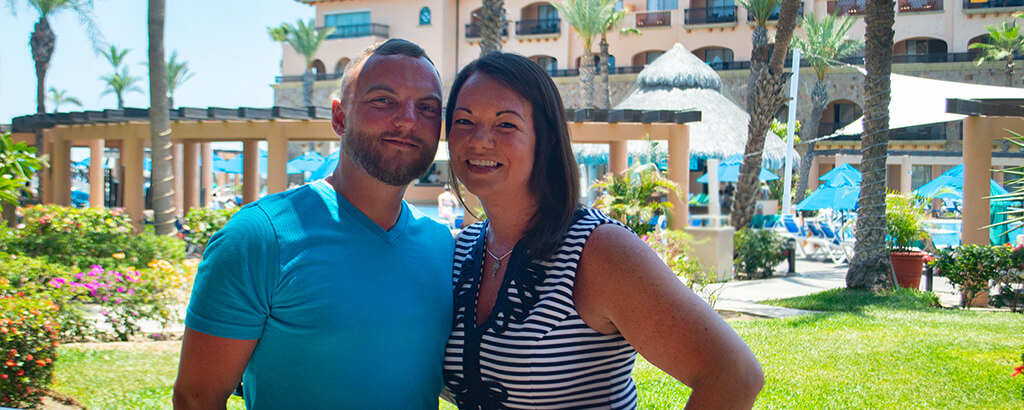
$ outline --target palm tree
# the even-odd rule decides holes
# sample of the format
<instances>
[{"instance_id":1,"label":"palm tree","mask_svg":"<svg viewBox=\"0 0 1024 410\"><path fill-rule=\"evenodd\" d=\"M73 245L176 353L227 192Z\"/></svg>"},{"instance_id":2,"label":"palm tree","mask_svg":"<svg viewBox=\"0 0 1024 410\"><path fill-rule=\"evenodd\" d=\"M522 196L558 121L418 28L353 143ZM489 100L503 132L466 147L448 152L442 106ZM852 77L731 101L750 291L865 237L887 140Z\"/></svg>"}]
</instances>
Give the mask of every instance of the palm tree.
<instances>
[{"instance_id":1,"label":"palm tree","mask_svg":"<svg viewBox=\"0 0 1024 410\"><path fill-rule=\"evenodd\" d=\"M563 2L552 4L573 28L582 39L584 48L581 58L580 71L580 80L584 89L584 97L583 106L588 107L595 107L594 92L594 65L592 47L595 37L608 30L609 17L614 10L614 2L603 0L563 0Z\"/></svg>"},{"instance_id":2,"label":"palm tree","mask_svg":"<svg viewBox=\"0 0 1024 410\"><path fill-rule=\"evenodd\" d=\"M480 15L479 25L481 34L480 53L481 56L494 51L500 51L502 47L501 38L505 23L504 18L505 12L503 0L483 0Z\"/></svg>"},{"instance_id":3,"label":"palm tree","mask_svg":"<svg viewBox=\"0 0 1024 410\"><path fill-rule=\"evenodd\" d=\"M45 105L46 95L45 79L55 48L56 36L48 22L49 18L68 10L77 14L94 46L97 50L103 42L102 37L96 27L93 16L93 2L89 0L26 0L29 6L38 13L39 18L30 37L30 45L35 67L37 78L36 96L37 100L37 115L46 113ZM36 129L34 144L38 154L44 153L42 129ZM12 14L16 14L15 0L8 0L8 5ZM45 184L45 178L40 178L37 186L38 192L42 192Z\"/></svg>"},{"instance_id":4,"label":"palm tree","mask_svg":"<svg viewBox=\"0 0 1024 410\"><path fill-rule=\"evenodd\" d=\"M893 0L866 0L865 64L866 74L864 87L865 103L863 126L861 171L862 177L856 232L855 252L846 277L847 287L877 292L892 289L894 285L891 274L889 255L886 245L886 163L889 137L888 122L893 42L895 5Z\"/></svg>"},{"instance_id":5,"label":"palm tree","mask_svg":"<svg viewBox=\"0 0 1024 410\"><path fill-rule=\"evenodd\" d=\"M754 18L755 24L752 36L751 74L749 79L748 90L754 90L756 78L755 73L755 66L759 68L768 62L770 55L770 50L768 38L767 27L768 18L781 4L781 0L739 0L740 5L748 11L748 14ZM746 110L749 113L753 111L753 106L754 93L748 91L747 95Z\"/></svg>"},{"instance_id":6,"label":"palm tree","mask_svg":"<svg viewBox=\"0 0 1024 410\"><path fill-rule=\"evenodd\" d=\"M856 20L848 15L840 18L835 15L825 15L819 21L813 13L802 17L802 23L807 39L794 37L792 47L803 51L806 58L815 71L816 79L811 95L811 109L810 116L804 120L808 133L802 146L802 157L797 184L795 203L802 201L808 184L809 172L814 154L816 134L822 113L828 104L829 99L825 79L828 72L835 64L836 60L852 55L861 50L864 46L862 41L847 39L847 33Z\"/></svg>"},{"instance_id":7,"label":"palm tree","mask_svg":"<svg viewBox=\"0 0 1024 410\"><path fill-rule=\"evenodd\" d=\"M305 57L306 69L303 75L303 106L312 106L314 76L312 70L315 55L325 39L335 31L335 27L328 27L318 30L314 25L314 20L309 20L308 24L299 18L294 26L286 22L278 27L268 27L268 33L272 40L288 44L298 53Z\"/></svg>"},{"instance_id":8,"label":"palm tree","mask_svg":"<svg viewBox=\"0 0 1024 410\"><path fill-rule=\"evenodd\" d=\"M615 10L615 6L616 0L604 0L605 3L609 3L613 6L610 8L601 8L608 14L605 20L605 30L600 33L600 40L599 47L600 51L601 77L601 108L608 109L612 108L611 107L609 77L610 73L610 57L608 49L607 33L619 27L625 18L626 14L626 10ZM631 34L635 34L640 35L641 33L638 29L631 27L625 27L620 30L620 34L624 35Z\"/></svg>"},{"instance_id":9,"label":"palm tree","mask_svg":"<svg viewBox=\"0 0 1024 410\"><path fill-rule=\"evenodd\" d=\"M1001 61L1005 62L1006 85L1012 87L1014 83L1014 76L1015 68L1014 57L1024 52L1024 36L1020 31L1020 27L1016 25L1016 20L1002 22L999 26L985 26L989 33L985 41L969 45L969 49L980 50L982 54L976 60L977 66L989 61Z\"/></svg>"},{"instance_id":10,"label":"palm tree","mask_svg":"<svg viewBox=\"0 0 1024 410\"><path fill-rule=\"evenodd\" d=\"M761 168L765 141L773 117L786 100L784 93L785 78L784 63L796 24L796 19L801 0L783 0L781 4L780 17L777 23L774 47L770 54L770 59L764 59L768 54L766 49L759 48L759 28L767 24L768 17L775 9L758 4L765 1L775 5L774 0L749 0L745 3L757 22L752 40L754 44L751 61L751 83L750 93L754 94L753 98L748 96L748 111L750 115L748 126L748 137L734 198L734 205L730 222L737 229L742 229L748 225L753 216L759 182L758 177Z\"/></svg>"},{"instance_id":11,"label":"palm tree","mask_svg":"<svg viewBox=\"0 0 1024 410\"><path fill-rule=\"evenodd\" d=\"M172 171L171 132L169 113L168 78L164 47L165 0L149 0L148 21L149 49L148 55L150 96L149 118L150 122L150 138L152 149L151 190L152 190L155 233L159 235L172 235L176 233L175 225L174 178Z\"/></svg>"},{"instance_id":12,"label":"palm tree","mask_svg":"<svg viewBox=\"0 0 1024 410\"><path fill-rule=\"evenodd\" d=\"M142 92L142 89L136 85L141 78L130 75L129 70L127 66L121 67L124 60L130 49L119 50L116 46L111 45L108 50L100 50L101 55L112 65L113 71L112 75L106 75L100 77L106 84L108 88L104 91L102 95L106 95L112 93L116 95L118 109L124 109L124 104L123 97L125 92L131 91Z\"/></svg>"},{"instance_id":13,"label":"palm tree","mask_svg":"<svg viewBox=\"0 0 1024 410\"><path fill-rule=\"evenodd\" d=\"M168 105L169 109L174 107L174 95L176 90L183 85L185 81L192 77L193 73L190 72L188 62L184 61L178 62L176 51L172 51L170 58L167 62L166 72L167 80Z\"/></svg>"},{"instance_id":14,"label":"palm tree","mask_svg":"<svg viewBox=\"0 0 1024 410\"><path fill-rule=\"evenodd\" d=\"M50 87L49 90L50 95L48 99L54 102L54 106L53 111L54 113L58 112L61 104L68 104L77 106L82 107L81 101L74 97L68 95L66 90L59 90L53 87Z\"/></svg>"}]
</instances>

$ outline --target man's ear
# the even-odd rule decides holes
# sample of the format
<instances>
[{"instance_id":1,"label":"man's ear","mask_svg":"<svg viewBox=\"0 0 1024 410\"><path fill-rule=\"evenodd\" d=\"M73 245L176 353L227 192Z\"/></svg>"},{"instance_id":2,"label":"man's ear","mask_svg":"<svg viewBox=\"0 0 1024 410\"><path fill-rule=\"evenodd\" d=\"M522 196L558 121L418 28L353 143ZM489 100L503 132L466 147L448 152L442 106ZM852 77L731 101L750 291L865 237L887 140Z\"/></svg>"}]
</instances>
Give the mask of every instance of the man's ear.
<instances>
[{"instance_id":1,"label":"man's ear","mask_svg":"<svg viewBox=\"0 0 1024 410\"><path fill-rule=\"evenodd\" d=\"M339 99L332 99L332 118L331 122L333 130L338 136L342 136L344 134L345 124L345 116L344 107Z\"/></svg>"}]
</instances>

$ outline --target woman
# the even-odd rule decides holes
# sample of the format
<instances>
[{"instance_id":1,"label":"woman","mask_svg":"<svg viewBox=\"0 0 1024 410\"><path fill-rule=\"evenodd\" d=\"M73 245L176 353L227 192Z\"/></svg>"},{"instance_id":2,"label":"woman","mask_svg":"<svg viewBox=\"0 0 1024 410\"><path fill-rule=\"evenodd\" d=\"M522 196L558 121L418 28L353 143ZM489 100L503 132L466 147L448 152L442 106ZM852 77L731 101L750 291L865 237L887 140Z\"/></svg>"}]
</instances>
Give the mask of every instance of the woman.
<instances>
[{"instance_id":1,"label":"woman","mask_svg":"<svg viewBox=\"0 0 1024 410\"><path fill-rule=\"evenodd\" d=\"M693 389L689 404L695 408L751 408L764 379L756 358L740 338L701 298L689 291L648 246L627 228L596 210L580 208L577 166L573 158L562 101L550 77L532 61L515 54L491 53L466 66L455 79L446 109L446 128L452 168L459 182L481 200L488 219L466 228L457 239L454 267L455 316L444 364L446 387L461 408L636 408L636 388L630 376L636 352Z\"/></svg>"}]
</instances>

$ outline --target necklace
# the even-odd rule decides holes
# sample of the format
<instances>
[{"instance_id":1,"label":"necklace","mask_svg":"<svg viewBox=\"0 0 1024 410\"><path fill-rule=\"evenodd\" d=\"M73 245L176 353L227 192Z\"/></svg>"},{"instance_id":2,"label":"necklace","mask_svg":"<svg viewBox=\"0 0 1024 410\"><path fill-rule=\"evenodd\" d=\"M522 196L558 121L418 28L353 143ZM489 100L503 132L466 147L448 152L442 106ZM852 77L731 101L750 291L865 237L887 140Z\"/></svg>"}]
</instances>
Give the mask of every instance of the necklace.
<instances>
[{"instance_id":1,"label":"necklace","mask_svg":"<svg viewBox=\"0 0 1024 410\"><path fill-rule=\"evenodd\" d=\"M495 277L497 272L501 266L501 261L510 255L514 249L510 250L502 256L500 257L495 256L490 250L485 247L485 251L489 256L495 260L494 265L493 263L491 270L490 275L493 279Z\"/></svg>"}]
</instances>

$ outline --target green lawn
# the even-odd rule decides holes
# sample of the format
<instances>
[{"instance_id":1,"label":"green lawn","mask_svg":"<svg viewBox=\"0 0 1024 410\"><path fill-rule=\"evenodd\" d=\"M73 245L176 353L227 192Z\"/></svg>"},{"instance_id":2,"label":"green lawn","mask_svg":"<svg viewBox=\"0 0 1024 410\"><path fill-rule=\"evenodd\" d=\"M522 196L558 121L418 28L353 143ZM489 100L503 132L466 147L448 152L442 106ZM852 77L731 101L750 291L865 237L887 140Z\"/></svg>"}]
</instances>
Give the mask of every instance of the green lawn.
<instances>
[{"instance_id":1,"label":"green lawn","mask_svg":"<svg viewBox=\"0 0 1024 410\"><path fill-rule=\"evenodd\" d=\"M766 384L755 408L817 409L908 408L952 409L976 408L993 409L1024 409L1024 377L1010 378L1012 368L1024 349L1024 316L1009 313L945 310L926 306L931 298L906 292L880 297L840 289L802 298L772 302L776 304L831 312L793 318L730 321L733 327L751 346L766 371ZM62 347L55 390L78 398L87 408L170 408L170 388L176 368L178 342L141 344L130 348ZM676 381L640 358L634 371L642 408L681 408L690 391Z\"/></svg>"}]
</instances>

